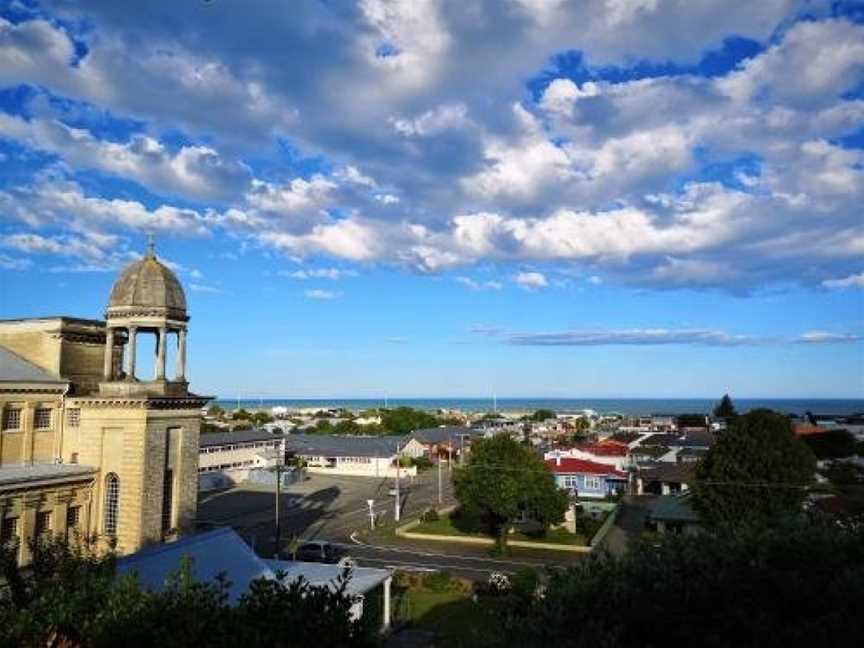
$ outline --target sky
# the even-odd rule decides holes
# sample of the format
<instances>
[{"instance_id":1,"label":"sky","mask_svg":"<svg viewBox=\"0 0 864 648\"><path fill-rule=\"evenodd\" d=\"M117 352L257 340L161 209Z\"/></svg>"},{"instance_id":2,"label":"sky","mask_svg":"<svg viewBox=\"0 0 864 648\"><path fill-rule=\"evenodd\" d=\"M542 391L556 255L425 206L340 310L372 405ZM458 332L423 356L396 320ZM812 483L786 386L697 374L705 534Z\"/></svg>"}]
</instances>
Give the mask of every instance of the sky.
<instances>
[{"instance_id":1,"label":"sky","mask_svg":"<svg viewBox=\"0 0 864 648\"><path fill-rule=\"evenodd\" d=\"M148 233L185 287L190 310L189 373L194 391L226 397L393 397L478 396L621 397L864 397L864 5L844 2L684 0L307 0L0 1L0 318L63 315L100 318L116 273L145 252Z\"/></svg>"}]
</instances>

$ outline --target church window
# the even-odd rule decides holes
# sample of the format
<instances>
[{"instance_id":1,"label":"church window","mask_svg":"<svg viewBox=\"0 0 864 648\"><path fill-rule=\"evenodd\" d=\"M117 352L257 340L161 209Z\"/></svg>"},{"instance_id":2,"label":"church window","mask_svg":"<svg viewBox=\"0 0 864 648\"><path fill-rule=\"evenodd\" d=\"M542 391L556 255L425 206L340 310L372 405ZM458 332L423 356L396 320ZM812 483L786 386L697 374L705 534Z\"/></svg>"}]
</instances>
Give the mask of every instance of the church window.
<instances>
[{"instance_id":1,"label":"church window","mask_svg":"<svg viewBox=\"0 0 864 648\"><path fill-rule=\"evenodd\" d=\"M21 408L10 407L3 410L2 425L2 430L16 430L20 428L21 416Z\"/></svg>"},{"instance_id":2,"label":"church window","mask_svg":"<svg viewBox=\"0 0 864 648\"><path fill-rule=\"evenodd\" d=\"M172 509L173 499L173 470L167 469L164 474L163 496L162 509L161 529L163 534L167 533L172 529L173 513Z\"/></svg>"},{"instance_id":3,"label":"church window","mask_svg":"<svg viewBox=\"0 0 864 648\"><path fill-rule=\"evenodd\" d=\"M116 535L118 524L119 496L119 477L114 473L110 473L106 476L105 483L105 493L104 512L103 516L104 522L103 526L105 534L112 536Z\"/></svg>"},{"instance_id":4,"label":"church window","mask_svg":"<svg viewBox=\"0 0 864 648\"><path fill-rule=\"evenodd\" d=\"M67 425L70 427L75 428L79 427L80 423L80 408L71 408L67 410Z\"/></svg>"},{"instance_id":5,"label":"church window","mask_svg":"<svg viewBox=\"0 0 864 648\"><path fill-rule=\"evenodd\" d=\"M50 533L51 529L51 511L37 511L35 521L35 536L38 538L42 537Z\"/></svg>"},{"instance_id":6,"label":"church window","mask_svg":"<svg viewBox=\"0 0 864 648\"><path fill-rule=\"evenodd\" d=\"M34 425L35 429L47 429L51 427L51 409L47 408L36 408L34 412Z\"/></svg>"},{"instance_id":7,"label":"church window","mask_svg":"<svg viewBox=\"0 0 864 648\"><path fill-rule=\"evenodd\" d=\"M14 545L18 543L18 517L7 517L2 519L2 524L0 524L0 545L5 546Z\"/></svg>"}]
</instances>

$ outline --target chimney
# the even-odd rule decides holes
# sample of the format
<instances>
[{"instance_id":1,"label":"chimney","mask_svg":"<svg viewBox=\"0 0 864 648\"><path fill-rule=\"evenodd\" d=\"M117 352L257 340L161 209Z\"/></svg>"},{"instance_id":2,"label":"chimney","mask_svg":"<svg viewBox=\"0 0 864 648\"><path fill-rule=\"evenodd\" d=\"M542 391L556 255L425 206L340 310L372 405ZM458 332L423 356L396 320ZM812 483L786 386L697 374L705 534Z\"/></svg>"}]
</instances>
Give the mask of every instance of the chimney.
<instances>
[{"instance_id":1,"label":"chimney","mask_svg":"<svg viewBox=\"0 0 864 648\"><path fill-rule=\"evenodd\" d=\"M560 467L561 463L561 455L560 451L556 451L556 467Z\"/></svg>"}]
</instances>

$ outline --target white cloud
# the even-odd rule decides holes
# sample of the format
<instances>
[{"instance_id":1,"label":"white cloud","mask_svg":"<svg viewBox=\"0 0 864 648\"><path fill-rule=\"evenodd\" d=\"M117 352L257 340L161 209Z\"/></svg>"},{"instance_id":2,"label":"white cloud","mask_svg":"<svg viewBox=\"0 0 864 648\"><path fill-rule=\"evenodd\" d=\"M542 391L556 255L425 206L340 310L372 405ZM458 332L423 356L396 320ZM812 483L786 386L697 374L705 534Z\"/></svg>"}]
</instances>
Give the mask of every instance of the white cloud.
<instances>
[{"instance_id":1,"label":"white cloud","mask_svg":"<svg viewBox=\"0 0 864 648\"><path fill-rule=\"evenodd\" d=\"M434 135L446 130L462 127L467 121L467 107L463 104L450 104L439 106L426 112L414 119L403 119L391 118L391 122L395 131L403 136L425 136Z\"/></svg>"},{"instance_id":2,"label":"white cloud","mask_svg":"<svg viewBox=\"0 0 864 648\"><path fill-rule=\"evenodd\" d=\"M864 272L853 274L843 278L835 279L828 279L823 281L822 285L831 289L840 289L853 287L864 288Z\"/></svg>"},{"instance_id":3,"label":"white cloud","mask_svg":"<svg viewBox=\"0 0 864 648\"><path fill-rule=\"evenodd\" d=\"M223 292L220 288L213 286L194 282L190 282L189 285L190 289L194 292L216 294Z\"/></svg>"},{"instance_id":4,"label":"white cloud","mask_svg":"<svg viewBox=\"0 0 864 648\"><path fill-rule=\"evenodd\" d=\"M328 268L322 268L318 269L304 269L293 271L280 271L276 274L286 277L299 280L318 279L325 279L336 280L347 277L354 277L359 276L357 272L350 269Z\"/></svg>"},{"instance_id":5,"label":"white cloud","mask_svg":"<svg viewBox=\"0 0 864 648\"><path fill-rule=\"evenodd\" d=\"M30 268L32 265L32 261L25 258L16 258L0 253L0 268L7 270L24 270Z\"/></svg>"},{"instance_id":6,"label":"white cloud","mask_svg":"<svg viewBox=\"0 0 864 648\"><path fill-rule=\"evenodd\" d=\"M502 283L494 280L480 281L475 280L469 277L459 276L454 279L459 283L473 290L479 291L484 290L500 290L504 287Z\"/></svg>"},{"instance_id":7,"label":"white cloud","mask_svg":"<svg viewBox=\"0 0 864 648\"><path fill-rule=\"evenodd\" d=\"M519 272L515 278L515 282L523 288L534 289L544 288L548 286L548 281L542 273L536 272Z\"/></svg>"},{"instance_id":8,"label":"white cloud","mask_svg":"<svg viewBox=\"0 0 864 648\"><path fill-rule=\"evenodd\" d=\"M252 179L250 171L243 163L224 159L212 148L202 146L183 146L173 154L158 140L138 133L125 143L110 142L98 139L86 129L71 127L57 120L35 118L30 121L0 113L0 135L19 141L34 149L56 154L76 168L95 169L138 182L156 193L165 193L197 199L217 200L241 195Z\"/></svg>"},{"instance_id":9,"label":"white cloud","mask_svg":"<svg viewBox=\"0 0 864 648\"><path fill-rule=\"evenodd\" d=\"M331 300L336 298L340 296L339 292L332 291L320 289L312 289L304 291L304 294L307 298L319 300Z\"/></svg>"},{"instance_id":10,"label":"white cloud","mask_svg":"<svg viewBox=\"0 0 864 648\"><path fill-rule=\"evenodd\" d=\"M855 342L861 340L862 336L854 334L842 333L835 333L823 331L810 331L798 336L794 341L806 344L825 344L846 343Z\"/></svg>"}]
</instances>

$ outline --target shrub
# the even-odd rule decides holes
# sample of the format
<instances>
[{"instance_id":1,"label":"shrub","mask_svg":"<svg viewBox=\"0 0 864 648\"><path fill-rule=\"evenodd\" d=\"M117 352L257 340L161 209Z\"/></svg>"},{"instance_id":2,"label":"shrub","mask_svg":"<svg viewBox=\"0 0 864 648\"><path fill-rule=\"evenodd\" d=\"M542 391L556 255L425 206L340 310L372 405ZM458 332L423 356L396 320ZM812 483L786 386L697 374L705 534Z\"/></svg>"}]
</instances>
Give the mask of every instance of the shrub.
<instances>
[{"instance_id":1,"label":"shrub","mask_svg":"<svg viewBox=\"0 0 864 648\"><path fill-rule=\"evenodd\" d=\"M521 569L514 574L510 579L510 583L513 593L518 596L526 598L533 598L537 590L540 581L539 574L535 569L529 567Z\"/></svg>"},{"instance_id":2,"label":"shrub","mask_svg":"<svg viewBox=\"0 0 864 648\"><path fill-rule=\"evenodd\" d=\"M457 586L448 572L444 571L440 571L436 572L430 573L423 577L423 586L430 591L439 593L448 591Z\"/></svg>"},{"instance_id":3,"label":"shrub","mask_svg":"<svg viewBox=\"0 0 864 648\"><path fill-rule=\"evenodd\" d=\"M506 574L499 572L491 572L487 583L488 593L494 595L498 595L507 593L511 591L511 583L510 579Z\"/></svg>"},{"instance_id":4,"label":"shrub","mask_svg":"<svg viewBox=\"0 0 864 648\"><path fill-rule=\"evenodd\" d=\"M428 469L432 467L433 464L431 460L426 457L415 457L412 462L413 466L414 466L421 472Z\"/></svg>"},{"instance_id":5,"label":"shrub","mask_svg":"<svg viewBox=\"0 0 864 648\"><path fill-rule=\"evenodd\" d=\"M440 516L437 510L430 508L423 513L420 518L421 522L436 522L440 520Z\"/></svg>"}]
</instances>

